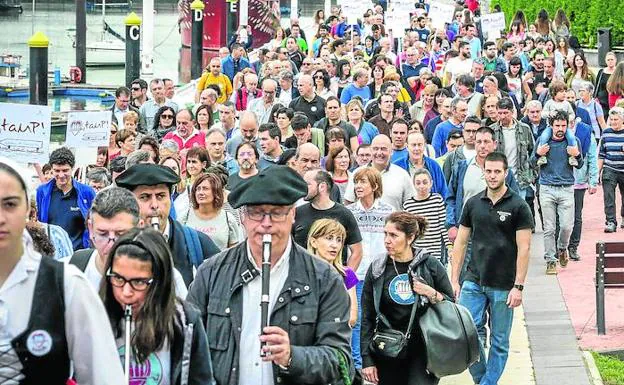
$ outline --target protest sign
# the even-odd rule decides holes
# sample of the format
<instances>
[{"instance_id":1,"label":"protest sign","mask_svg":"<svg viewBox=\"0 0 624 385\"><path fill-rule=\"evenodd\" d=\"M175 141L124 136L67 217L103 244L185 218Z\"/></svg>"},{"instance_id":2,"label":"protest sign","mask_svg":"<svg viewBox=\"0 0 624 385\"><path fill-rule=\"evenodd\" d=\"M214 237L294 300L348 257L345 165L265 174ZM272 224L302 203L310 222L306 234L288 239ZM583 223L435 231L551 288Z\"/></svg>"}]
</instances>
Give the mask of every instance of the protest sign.
<instances>
[{"instance_id":1,"label":"protest sign","mask_svg":"<svg viewBox=\"0 0 624 385\"><path fill-rule=\"evenodd\" d=\"M44 164L48 161L51 129L51 115L50 108L47 106L20 104L0 103L0 156L4 156L20 163L34 163L36 162Z\"/></svg>"},{"instance_id":2,"label":"protest sign","mask_svg":"<svg viewBox=\"0 0 624 385\"><path fill-rule=\"evenodd\" d=\"M481 16L481 24L482 32L499 32L506 29L505 16L503 12L496 12L498 13L485 14Z\"/></svg>"},{"instance_id":3,"label":"protest sign","mask_svg":"<svg viewBox=\"0 0 624 385\"><path fill-rule=\"evenodd\" d=\"M66 146L74 148L93 147L108 146L109 142L111 121L111 111L97 111L93 112L83 111L81 112L70 112L68 115L66 139Z\"/></svg>"},{"instance_id":4,"label":"protest sign","mask_svg":"<svg viewBox=\"0 0 624 385\"><path fill-rule=\"evenodd\" d=\"M430 4L429 15L431 19L431 23L434 28L443 28L446 23L451 23L453 19L455 11L455 6L451 4L446 4L441 2L435 1Z\"/></svg>"}]
</instances>

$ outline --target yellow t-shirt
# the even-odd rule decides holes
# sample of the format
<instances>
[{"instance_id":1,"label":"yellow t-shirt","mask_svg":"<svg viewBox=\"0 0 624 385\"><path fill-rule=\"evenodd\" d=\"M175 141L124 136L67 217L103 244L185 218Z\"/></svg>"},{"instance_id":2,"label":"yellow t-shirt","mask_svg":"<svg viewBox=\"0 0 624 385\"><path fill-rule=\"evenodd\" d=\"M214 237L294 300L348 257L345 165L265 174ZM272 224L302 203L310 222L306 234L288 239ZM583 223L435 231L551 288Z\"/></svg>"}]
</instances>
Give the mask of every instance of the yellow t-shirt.
<instances>
[{"instance_id":1,"label":"yellow t-shirt","mask_svg":"<svg viewBox=\"0 0 624 385\"><path fill-rule=\"evenodd\" d=\"M215 84L219 87L221 91L221 95L217 100L218 103L223 103L228 100L231 95L233 91L232 85L229 79L226 75L222 74L215 76L210 72L204 72L198 81L197 88L199 91L203 91L205 89L210 85Z\"/></svg>"}]
</instances>

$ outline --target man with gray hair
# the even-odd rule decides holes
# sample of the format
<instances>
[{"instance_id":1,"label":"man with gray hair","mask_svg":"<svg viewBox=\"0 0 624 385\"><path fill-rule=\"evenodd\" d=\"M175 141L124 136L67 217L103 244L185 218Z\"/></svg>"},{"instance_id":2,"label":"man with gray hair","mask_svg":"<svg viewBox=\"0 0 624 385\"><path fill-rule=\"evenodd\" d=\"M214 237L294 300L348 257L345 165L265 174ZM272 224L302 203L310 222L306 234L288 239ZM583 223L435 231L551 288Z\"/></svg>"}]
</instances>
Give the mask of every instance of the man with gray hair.
<instances>
[{"instance_id":1,"label":"man with gray hair","mask_svg":"<svg viewBox=\"0 0 624 385\"><path fill-rule=\"evenodd\" d=\"M370 89L368 86L369 76L369 71L364 68L359 68L354 71L353 76L353 82L346 86L343 90L340 97L340 101L344 106L351 100L355 97L359 97L362 101L362 105L366 105L366 104L372 97Z\"/></svg>"},{"instance_id":2,"label":"man with gray hair","mask_svg":"<svg viewBox=\"0 0 624 385\"><path fill-rule=\"evenodd\" d=\"M537 139L541 133L547 126L548 124L546 119L542 117L542 105L539 100L530 100L526 105L525 111L525 115L520 121L528 125L532 130L534 138Z\"/></svg>"},{"instance_id":3,"label":"man with gray hair","mask_svg":"<svg viewBox=\"0 0 624 385\"><path fill-rule=\"evenodd\" d=\"M102 168L97 168L90 170L87 174L86 178L87 180L87 184L93 188L96 193L97 193L111 184L111 179L106 169Z\"/></svg>"},{"instance_id":4,"label":"man with gray hair","mask_svg":"<svg viewBox=\"0 0 624 385\"><path fill-rule=\"evenodd\" d=\"M174 102L166 98L165 93L164 83L162 79L156 78L150 81L150 90L152 94L152 98L147 101L140 107L139 112L141 121L140 127L144 130L143 133L145 133L147 129L154 126L153 122L156 114L159 109L164 106L169 106L177 113L178 109L178 105Z\"/></svg>"},{"instance_id":5,"label":"man with gray hair","mask_svg":"<svg viewBox=\"0 0 624 385\"><path fill-rule=\"evenodd\" d=\"M280 73L279 77L279 81L278 100L283 106L288 106L291 101L295 98L299 96L298 90L293 86L293 82L294 76L292 72L293 71L285 70Z\"/></svg>"},{"instance_id":6,"label":"man with gray hair","mask_svg":"<svg viewBox=\"0 0 624 385\"><path fill-rule=\"evenodd\" d=\"M275 98L277 90L277 81L267 78L262 81L262 97L257 98L252 100L248 103L247 110L255 113L259 120L259 124L263 124L269 122L270 114L274 105L279 103Z\"/></svg>"},{"instance_id":7,"label":"man with gray hair","mask_svg":"<svg viewBox=\"0 0 624 385\"><path fill-rule=\"evenodd\" d=\"M127 157L125 165L125 170L137 164L144 163L154 163L150 153L145 150L138 150L133 152Z\"/></svg>"},{"instance_id":8,"label":"man with gray hair","mask_svg":"<svg viewBox=\"0 0 624 385\"><path fill-rule=\"evenodd\" d=\"M63 259L64 262L72 264L85 273L87 278L96 291L100 289L100 284L106 273L104 270L111 248L118 238L135 227L143 227L144 223L140 216L138 203L134 195L127 189L114 186L99 192L93 201L87 221L90 232L90 238L93 248L79 250L70 257ZM181 275L178 271L174 269L174 276L176 295L185 298L187 290Z\"/></svg>"}]
</instances>

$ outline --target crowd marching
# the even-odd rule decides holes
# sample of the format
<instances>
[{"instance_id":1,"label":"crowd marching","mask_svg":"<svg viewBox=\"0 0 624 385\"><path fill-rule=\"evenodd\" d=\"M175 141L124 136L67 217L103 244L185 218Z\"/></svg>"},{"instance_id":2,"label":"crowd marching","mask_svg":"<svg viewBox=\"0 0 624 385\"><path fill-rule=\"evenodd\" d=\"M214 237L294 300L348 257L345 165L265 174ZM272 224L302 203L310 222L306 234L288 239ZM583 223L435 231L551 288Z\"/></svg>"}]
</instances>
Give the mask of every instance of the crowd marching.
<instances>
[{"instance_id":1,"label":"crowd marching","mask_svg":"<svg viewBox=\"0 0 624 385\"><path fill-rule=\"evenodd\" d=\"M544 9L533 23L519 10L505 33L482 32L477 1L465 1L444 28L431 28L427 3L416 1L409 29L397 31L384 22L385 1L366 12L351 26L339 7L315 12L313 29L304 30L294 15L288 29L277 28L273 39L259 51L258 61L248 61L249 35L238 30L228 47L221 48L196 84L195 100L183 106L173 101L176 90L170 79L137 80L116 90L109 147L99 148L94 165L78 165L69 148L54 149L46 165L35 165L41 184L32 187L21 165L0 158L0 384L196 384L437 384L442 374L434 369L433 350L456 350L457 346L429 346L424 318L441 304L456 302L468 310L478 335L479 361L466 363L475 384L497 385L507 361L514 308L521 305L533 232L543 229L545 274L552 275L580 257L584 196L603 188L606 233L624 226L624 207L616 209L616 187L624 195L624 64L609 52L605 68L591 69L564 11L560 9L552 20ZM269 322L264 326L260 303L268 304Z\"/></svg>"}]
</instances>

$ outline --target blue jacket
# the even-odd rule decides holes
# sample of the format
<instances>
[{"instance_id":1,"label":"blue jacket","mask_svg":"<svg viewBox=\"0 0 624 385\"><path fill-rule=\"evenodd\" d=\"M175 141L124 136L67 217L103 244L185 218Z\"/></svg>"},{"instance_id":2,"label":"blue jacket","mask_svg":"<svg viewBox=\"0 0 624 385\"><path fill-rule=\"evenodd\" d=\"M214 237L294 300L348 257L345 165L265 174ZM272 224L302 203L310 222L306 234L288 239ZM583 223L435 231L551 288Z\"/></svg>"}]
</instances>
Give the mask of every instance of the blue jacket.
<instances>
[{"instance_id":1,"label":"blue jacket","mask_svg":"<svg viewBox=\"0 0 624 385\"><path fill-rule=\"evenodd\" d=\"M431 175L433 184L431 192L440 194L444 198L446 198L448 191L447 183L446 183L443 171L436 161L424 155L424 161L425 167ZM396 160L393 163L407 171L409 174L409 155Z\"/></svg>"},{"instance_id":2,"label":"blue jacket","mask_svg":"<svg viewBox=\"0 0 624 385\"><path fill-rule=\"evenodd\" d=\"M234 60L231 55L230 55L221 61L222 67L222 73L229 77L230 81L233 81L233 77L235 76L234 67ZM239 72L246 68L251 68L249 61L244 57L239 58L239 66L238 70Z\"/></svg>"},{"instance_id":3,"label":"blue jacket","mask_svg":"<svg viewBox=\"0 0 624 385\"><path fill-rule=\"evenodd\" d=\"M448 195L446 196L447 228L454 226L458 227L463 207L463 197L464 193L463 188L463 182L468 166L468 161L464 159L459 162L453 170L448 188ZM512 190L517 193L519 192L519 186L511 170L509 170L506 180L506 185Z\"/></svg>"},{"instance_id":4,"label":"blue jacket","mask_svg":"<svg viewBox=\"0 0 624 385\"><path fill-rule=\"evenodd\" d=\"M38 187L36 193L36 200L38 211L38 220L44 223L48 223L48 214L52 192L56 183L55 179L49 180L49 182ZM83 217L86 220L94 198L96 194L94 190L89 186L81 183L72 178L72 186L77 192L77 203ZM83 235L83 247L88 249L90 240L89 233L86 225Z\"/></svg>"}]
</instances>

